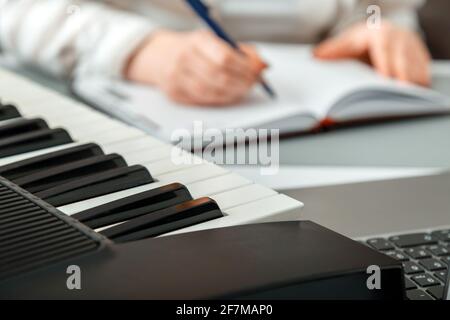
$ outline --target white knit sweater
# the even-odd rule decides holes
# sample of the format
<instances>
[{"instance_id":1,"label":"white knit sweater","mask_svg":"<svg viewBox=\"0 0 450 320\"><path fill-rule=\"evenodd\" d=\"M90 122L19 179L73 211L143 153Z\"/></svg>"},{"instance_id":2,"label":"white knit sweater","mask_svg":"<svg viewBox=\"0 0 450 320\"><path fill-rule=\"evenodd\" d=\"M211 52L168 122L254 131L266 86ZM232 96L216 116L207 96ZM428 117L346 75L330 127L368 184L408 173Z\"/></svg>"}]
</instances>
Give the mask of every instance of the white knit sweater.
<instances>
[{"instance_id":1,"label":"white knit sweater","mask_svg":"<svg viewBox=\"0 0 450 320\"><path fill-rule=\"evenodd\" d=\"M127 59L142 41L146 37L156 28L167 28L187 30L199 27L200 23L182 0L108 0L102 1L72 0L0 0L0 50L13 55L22 62L34 65L56 76L67 77L76 73L100 73L114 77L120 77ZM371 4L380 5L383 17L412 28L416 27L416 17L415 10L424 0L206 0L211 6L216 16L234 37L242 40L316 42L328 34L339 31L350 24L367 17L367 7Z\"/></svg>"}]
</instances>

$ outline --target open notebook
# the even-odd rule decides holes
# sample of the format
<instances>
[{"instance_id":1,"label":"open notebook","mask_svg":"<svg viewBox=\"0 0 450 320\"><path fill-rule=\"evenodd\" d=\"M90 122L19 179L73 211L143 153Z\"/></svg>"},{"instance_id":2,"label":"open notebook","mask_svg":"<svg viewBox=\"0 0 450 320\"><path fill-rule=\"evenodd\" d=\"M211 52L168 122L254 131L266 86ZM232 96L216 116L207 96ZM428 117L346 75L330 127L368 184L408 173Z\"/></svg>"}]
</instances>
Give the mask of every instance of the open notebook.
<instances>
[{"instance_id":1,"label":"open notebook","mask_svg":"<svg viewBox=\"0 0 450 320\"><path fill-rule=\"evenodd\" d=\"M379 76L369 67L361 63L353 61L328 62L318 61L313 58L310 47L297 45L285 45L259 44L261 55L270 63L271 68L265 75L277 92L278 97L275 101L268 98L258 86L240 105L226 108L197 108L178 105L170 101L162 94L154 89L125 82L93 77L79 78L74 84L75 92L93 105L117 117L164 139L168 140L175 129L183 129L192 130L194 121L203 121L204 128L230 129L235 128L279 128L281 134L309 131L329 124L390 118L445 113L450 111L450 99L436 92L422 88L399 83Z\"/></svg>"}]
</instances>

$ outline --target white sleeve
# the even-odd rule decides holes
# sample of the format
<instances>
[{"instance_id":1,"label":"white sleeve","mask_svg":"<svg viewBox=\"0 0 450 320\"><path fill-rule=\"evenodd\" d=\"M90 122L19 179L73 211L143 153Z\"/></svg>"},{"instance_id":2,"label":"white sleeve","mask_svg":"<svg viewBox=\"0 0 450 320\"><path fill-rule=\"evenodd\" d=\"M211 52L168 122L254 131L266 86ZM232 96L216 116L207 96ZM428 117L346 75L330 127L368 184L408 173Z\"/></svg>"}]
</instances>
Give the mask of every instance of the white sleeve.
<instances>
[{"instance_id":1,"label":"white sleeve","mask_svg":"<svg viewBox=\"0 0 450 320\"><path fill-rule=\"evenodd\" d=\"M116 10L108 6L87 1L53 0L0 0L0 47L5 51L13 54L21 61L35 66L53 75L63 77L69 77L77 73L96 73L112 77L121 77L124 67L132 53L151 32L155 26L145 19L133 14Z\"/></svg>"}]
</instances>

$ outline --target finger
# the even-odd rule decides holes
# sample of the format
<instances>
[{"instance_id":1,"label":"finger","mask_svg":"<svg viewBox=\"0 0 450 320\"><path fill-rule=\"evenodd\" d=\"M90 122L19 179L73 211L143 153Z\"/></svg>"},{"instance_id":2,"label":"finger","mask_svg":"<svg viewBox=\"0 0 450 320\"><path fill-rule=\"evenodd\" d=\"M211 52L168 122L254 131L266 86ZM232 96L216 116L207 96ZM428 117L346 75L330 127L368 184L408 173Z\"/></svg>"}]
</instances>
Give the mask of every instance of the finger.
<instances>
[{"instance_id":1,"label":"finger","mask_svg":"<svg viewBox=\"0 0 450 320\"><path fill-rule=\"evenodd\" d=\"M412 77L412 70L413 66L409 64L410 60L408 54L404 52L402 44L397 44L392 49L393 53L392 60L393 76L397 79L404 82L410 82Z\"/></svg>"},{"instance_id":2,"label":"finger","mask_svg":"<svg viewBox=\"0 0 450 320\"><path fill-rule=\"evenodd\" d=\"M361 26L358 26L336 37L325 41L318 45L314 50L315 57L328 60L352 58L359 58L365 55L368 50L368 35L365 28Z\"/></svg>"},{"instance_id":3,"label":"finger","mask_svg":"<svg viewBox=\"0 0 450 320\"><path fill-rule=\"evenodd\" d=\"M375 31L376 33L372 38L369 44L369 53L370 59L376 71L382 75L386 77L393 77L395 73L391 59L395 58L394 57L393 50L389 36L380 31Z\"/></svg>"},{"instance_id":4,"label":"finger","mask_svg":"<svg viewBox=\"0 0 450 320\"><path fill-rule=\"evenodd\" d=\"M252 69L254 70L257 75L261 74L261 72L269 67L268 65L257 52L256 48L250 45L240 45L241 50L244 52L252 65Z\"/></svg>"},{"instance_id":5,"label":"finger","mask_svg":"<svg viewBox=\"0 0 450 320\"><path fill-rule=\"evenodd\" d=\"M408 37L408 35L403 35L403 41L397 41L397 45L395 47L393 61L395 73L395 77L402 81L408 82L424 86L429 86L431 81L430 76L429 63L430 65L430 57L427 50L420 40L413 37Z\"/></svg>"},{"instance_id":6,"label":"finger","mask_svg":"<svg viewBox=\"0 0 450 320\"><path fill-rule=\"evenodd\" d=\"M179 80L178 79L176 83L172 83L168 86L166 86L162 87L163 91L166 93L167 97L171 99L172 101L185 105L195 105L196 101L191 98L189 94L184 90L183 89L182 85L178 82Z\"/></svg>"},{"instance_id":7,"label":"finger","mask_svg":"<svg viewBox=\"0 0 450 320\"><path fill-rule=\"evenodd\" d=\"M221 106L225 105L230 104L237 100L245 94L243 90L238 92L230 90L226 88L219 88L211 85L211 81L204 81L200 78L191 73L187 72L181 76L180 80L182 84L182 89L192 102L193 100L195 104L202 106Z\"/></svg>"},{"instance_id":8,"label":"finger","mask_svg":"<svg viewBox=\"0 0 450 320\"><path fill-rule=\"evenodd\" d=\"M422 63L417 65L418 70L413 81L417 84L425 87L429 87L432 85L431 68L431 61L429 60L424 60Z\"/></svg>"},{"instance_id":9,"label":"finger","mask_svg":"<svg viewBox=\"0 0 450 320\"><path fill-rule=\"evenodd\" d=\"M190 64L187 66L187 70L196 77L207 83L218 90L225 88L231 91L247 91L256 83L257 79L256 77L246 78L240 76L233 72L231 72L227 69L219 70L207 60L202 57L194 51L189 57Z\"/></svg>"},{"instance_id":10,"label":"finger","mask_svg":"<svg viewBox=\"0 0 450 320\"><path fill-rule=\"evenodd\" d=\"M249 60L245 55L238 52L223 41L209 33L201 33L199 36L199 41L196 42L196 47L201 54L219 69L227 69L243 77L250 78L254 77L254 72L251 64Z\"/></svg>"},{"instance_id":11,"label":"finger","mask_svg":"<svg viewBox=\"0 0 450 320\"><path fill-rule=\"evenodd\" d=\"M411 59L411 61L415 61L417 63L412 63L414 67L412 77L412 82L424 86L431 86L431 73L430 69L431 65L431 56L428 50L424 44L421 39L417 38L416 43L415 49L411 51L414 55Z\"/></svg>"}]
</instances>

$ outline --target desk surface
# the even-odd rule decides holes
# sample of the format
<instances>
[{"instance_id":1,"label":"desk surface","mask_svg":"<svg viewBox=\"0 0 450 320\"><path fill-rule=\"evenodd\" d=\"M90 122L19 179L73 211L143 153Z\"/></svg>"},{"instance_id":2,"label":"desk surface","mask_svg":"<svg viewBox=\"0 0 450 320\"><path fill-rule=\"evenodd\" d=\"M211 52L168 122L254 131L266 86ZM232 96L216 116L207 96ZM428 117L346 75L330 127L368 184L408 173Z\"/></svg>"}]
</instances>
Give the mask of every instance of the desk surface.
<instances>
[{"instance_id":1,"label":"desk surface","mask_svg":"<svg viewBox=\"0 0 450 320\"><path fill-rule=\"evenodd\" d=\"M290 165L365 166L440 167L450 168L450 116L439 116L441 117L426 118L371 125L337 130L319 134L291 138L282 140L280 147L280 164ZM450 95L450 62L441 62L434 65L434 85L437 90ZM34 72L21 70L20 73L30 78L65 94L69 94L65 86L46 77L39 76Z\"/></svg>"}]
</instances>

